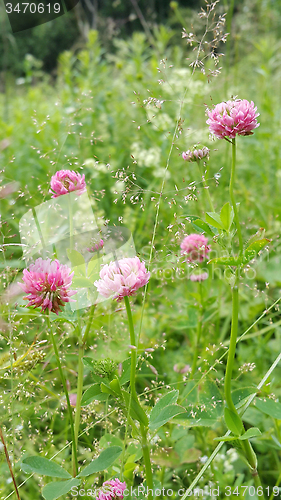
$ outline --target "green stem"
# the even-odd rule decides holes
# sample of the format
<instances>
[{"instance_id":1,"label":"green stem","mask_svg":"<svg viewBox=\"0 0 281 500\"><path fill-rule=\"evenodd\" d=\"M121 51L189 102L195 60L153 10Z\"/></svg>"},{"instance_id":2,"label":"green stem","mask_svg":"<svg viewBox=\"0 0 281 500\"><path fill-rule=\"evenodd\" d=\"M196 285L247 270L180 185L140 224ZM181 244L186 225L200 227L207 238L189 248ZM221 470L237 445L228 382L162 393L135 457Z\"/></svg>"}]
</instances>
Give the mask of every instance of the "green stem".
<instances>
[{"instance_id":1,"label":"green stem","mask_svg":"<svg viewBox=\"0 0 281 500\"><path fill-rule=\"evenodd\" d=\"M75 408L74 434L75 442L75 446L76 452L78 449L78 436L80 423L81 409L81 403L83 388L83 379L84 367L83 363L84 349L84 344L80 341L79 345L78 358L78 371L77 392L77 396ZM73 469L75 468L75 464L73 461Z\"/></svg>"},{"instance_id":2,"label":"green stem","mask_svg":"<svg viewBox=\"0 0 281 500\"><path fill-rule=\"evenodd\" d=\"M198 321L196 337L194 353L193 357L192 370L191 368L190 378L193 378L194 375L196 370L197 363L199 350L199 346L202 330L203 305L202 304L202 285L200 281L198 284L200 298L199 309L199 317Z\"/></svg>"},{"instance_id":3,"label":"green stem","mask_svg":"<svg viewBox=\"0 0 281 500\"><path fill-rule=\"evenodd\" d=\"M138 398L135 386L136 371L137 357L137 350L135 334L129 298L126 296L124 297L128 320L130 334L131 352L131 365L130 380L131 396L138 402ZM141 443L142 448L145 467L146 479L147 487L151 490L148 495L148 500L153 500L153 480L151 464L150 457L150 453L149 444L147 440L147 435L148 429L144 425L140 423L140 429L142 438Z\"/></svg>"},{"instance_id":4,"label":"green stem","mask_svg":"<svg viewBox=\"0 0 281 500\"><path fill-rule=\"evenodd\" d=\"M210 208L212 212L215 212L214 206L212 201L209 189L209 185L208 187L206 180L206 177L208 177L208 166L206 166L206 168L205 172L203 172L202 178L204 189L205 194L209 204ZM200 160L197 160L198 166L201 174L200 164ZM206 164L207 165L208 165L207 161Z\"/></svg>"},{"instance_id":5,"label":"green stem","mask_svg":"<svg viewBox=\"0 0 281 500\"><path fill-rule=\"evenodd\" d=\"M73 247L73 217L71 201L71 194L68 194L68 199L69 217L69 222L70 240L70 248L72 251Z\"/></svg>"},{"instance_id":6,"label":"green stem","mask_svg":"<svg viewBox=\"0 0 281 500\"><path fill-rule=\"evenodd\" d=\"M135 386L136 370L137 358L137 349L133 322L130 304L127 296L125 296L124 299L128 318L129 330L130 334L131 352L131 362L130 381L131 393L133 397L137 400L139 400L138 399Z\"/></svg>"},{"instance_id":7,"label":"green stem","mask_svg":"<svg viewBox=\"0 0 281 500\"><path fill-rule=\"evenodd\" d=\"M85 345L88 335L90 331L91 326L94 315L95 310L96 306L96 304L95 304L91 306L90 311L88 322L82 339L83 344Z\"/></svg>"},{"instance_id":8,"label":"green stem","mask_svg":"<svg viewBox=\"0 0 281 500\"><path fill-rule=\"evenodd\" d=\"M243 252L243 243L240 223L239 220L238 212L235 200L234 192L233 192L235 180L236 155L236 145L235 138L231 141L232 145L232 158L231 175L229 188L230 198L234 213L234 218L237 230L239 242L239 252L241 256Z\"/></svg>"},{"instance_id":9,"label":"green stem","mask_svg":"<svg viewBox=\"0 0 281 500\"><path fill-rule=\"evenodd\" d=\"M78 466L77 453L75 443L75 438L73 420L73 415L66 383L61 364L58 350L55 339L50 322L49 316L47 314L47 319L49 331L53 346L55 355L60 376L67 402L67 407L69 415L71 432L72 440L72 450L74 466L73 469L73 476L76 477L78 470Z\"/></svg>"},{"instance_id":10,"label":"green stem","mask_svg":"<svg viewBox=\"0 0 281 500\"><path fill-rule=\"evenodd\" d=\"M225 383L224 387L225 391L225 397L228 408L240 418L232 399L231 390L231 385L233 368L235 356L238 328L239 299L239 276L240 268L237 266L236 277L236 282L232 291L232 313L231 332L225 379ZM257 469L256 456L248 439L243 441L240 441L241 446L245 456L251 468L251 471L256 487L261 486L261 483ZM261 498L263 498L262 494Z\"/></svg>"},{"instance_id":11,"label":"green stem","mask_svg":"<svg viewBox=\"0 0 281 500\"><path fill-rule=\"evenodd\" d=\"M233 367L235 355L238 329L238 323L239 301L239 295L238 284L237 281L233 288L232 293L232 317L231 330L230 343L228 355L224 386L225 394L225 398L229 409L235 413L238 413L232 400L231 391L231 384Z\"/></svg>"},{"instance_id":12,"label":"green stem","mask_svg":"<svg viewBox=\"0 0 281 500\"><path fill-rule=\"evenodd\" d=\"M150 458L150 453L149 444L147 440L147 429L141 424L140 423L140 428L142 436L142 441L141 443L144 461L145 467L146 479L146 483L148 490L148 497L147 495L148 500L153 500L154 497L153 492L153 479L151 463Z\"/></svg>"}]
</instances>

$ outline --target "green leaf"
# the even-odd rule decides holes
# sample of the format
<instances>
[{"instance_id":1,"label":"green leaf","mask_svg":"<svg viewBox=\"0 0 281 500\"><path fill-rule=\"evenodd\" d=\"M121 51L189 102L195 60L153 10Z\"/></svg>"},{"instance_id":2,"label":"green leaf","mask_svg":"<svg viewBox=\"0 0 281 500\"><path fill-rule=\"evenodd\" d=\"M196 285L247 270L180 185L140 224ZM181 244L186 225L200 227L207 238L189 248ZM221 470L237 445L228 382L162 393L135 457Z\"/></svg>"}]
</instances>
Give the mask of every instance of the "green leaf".
<instances>
[{"instance_id":1,"label":"green leaf","mask_svg":"<svg viewBox=\"0 0 281 500\"><path fill-rule=\"evenodd\" d=\"M159 428L176 416L182 413L186 413L186 412L185 408L175 404L170 404L172 405L165 406L160 412L157 416L156 418L151 421L150 420L149 426L151 430L155 430Z\"/></svg>"},{"instance_id":2,"label":"green leaf","mask_svg":"<svg viewBox=\"0 0 281 500\"><path fill-rule=\"evenodd\" d=\"M122 395L126 405L127 411L129 408L129 404L130 406L130 413L133 418L137 420L141 423L146 427L148 426L148 419L146 414L143 409L140 405L138 401L137 401L132 397L130 397L130 395L127 391L123 390L122 391Z\"/></svg>"},{"instance_id":3,"label":"green leaf","mask_svg":"<svg viewBox=\"0 0 281 500\"><path fill-rule=\"evenodd\" d=\"M245 265L251 260L256 257L257 253L269 243L272 241L266 238L263 238L263 239L255 241L248 246L244 253L243 264Z\"/></svg>"},{"instance_id":4,"label":"green leaf","mask_svg":"<svg viewBox=\"0 0 281 500\"><path fill-rule=\"evenodd\" d=\"M83 364L88 368L92 371L91 372L95 373L95 367L96 363L94 359L88 356L84 356L83 359Z\"/></svg>"},{"instance_id":5,"label":"green leaf","mask_svg":"<svg viewBox=\"0 0 281 500\"><path fill-rule=\"evenodd\" d=\"M101 392L104 393L109 394L115 398L118 396L116 392L112 389L111 389L107 383L106 385L103 381L100 385Z\"/></svg>"},{"instance_id":6,"label":"green leaf","mask_svg":"<svg viewBox=\"0 0 281 500\"><path fill-rule=\"evenodd\" d=\"M248 245L248 247L254 242L258 240L260 240L264 238L265 233L265 229L261 227L255 234L250 237L247 243Z\"/></svg>"},{"instance_id":7,"label":"green leaf","mask_svg":"<svg viewBox=\"0 0 281 500\"><path fill-rule=\"evenodd\" d=\"M115 392L119 395L117 396L122 396L120 384L118 379L116 378L114 378L109 384L110 388Z\"/></svg>"},{"instance_id":8,"label":"green leaf","mask_svg":"<svg viewBox=\"0 0 281 500\"><path fill-rule=\"evenodd\" d=\"M97 275L97 278L98 276L100 271L101 259L97 258L98 257L93 257L89 262L87 268L87 277L89 278L93 276L93 275Z\"/></svg>"},{"instance_id":9,"label":"green leaf","mask_svg":"<svg viewBox=\"0 0 281 500\"><path fill-rule=\"evenodd\" d=\"M281 403L273 401L272 399L267 399L265 400L258 398L255 401L255 405L259 410L275 419L281 420Z\"/></svg>"},{"instance_id":10,"label":"green leaf","mask_svg":"<svg viewBox=\"0 0 281 500\"><path fill-rule=\"evenodd\" d=\"M227 232L229 231L233 221L234 217L234 213L233 209L229 203L228 201L222 208L220 214L220 219L224 228Z\"/></svg>"},{"instance_id":11,"label":"green leaf","mask_svg":"<svg viewBox=\"0 0 281 500\"><path fill-rule=\"evenodd\" d=\"M200 383L197 387L194 381L187 382L188 391L185 397L184 406L187 406L186 413L176 416L174 420L186 427L205 426L209 427L213 425L221 418L223 411L222 395L216 384L210 380L206 380L205 383Z\"/></svg>"},{"instance_id":12,"label":"green leaf","mask_svg":"<svg viewBox=\"0 0 281 500\"><path fill-rule=\"evenodd\" d=\"M208 261L208 264L212 263L215 264L227 265L232 266L236 266L241 264L242 263L242 259L241 258L231 257L225 256L227 257L222 257L211 259L212 260Z\"/></svg>"},{"instance_id":13,"label":"green leaf","mask_svg":"<svg viewBox=\"0 0 281 500\"><path fill-rule=\"evenodd\" d=\"M201 220L202 219L198 219L194 222L192 222L192 226L198 231L203 231L207 234L212 237L218 233L216 232L214 232L207 223Z\"/></svg>"},{"instance_id":14,"label":"green leaf","mask_svg":"<svg viewBox=\"0 0 281 500\"><path fill-rule=\"evenodd\" d=\"M63 478L66 479L71 478L71 475L59 465L52 461L40 456L33 456L23 459L22 463L27 465L30 470L31 471L38 474L53 477Z\"/></svg>"},{"instance_id":15,"label":"green leaf","mask_svg":"<svg viewBox=\"0 0 281 500\"><path fill-rule=\"evenodd\" d=\"M93 283L88 279L83 277L73 277L72 282L72 287L75 288L86 288L93 287Z\"/></svg>"},{"instance_id":16,"label":"green leaf","mask_svg":"<svg viewBox=\"0 0 281 500\"><path fill-rule=\"evenodd\" d=\"M224 412L225 421L228 428L232 433L238 436L240 436L244 430L242 421L238 415L229 409L230 408L225 407Z\"/></svg>"},{"instance_id":17,"label":"green leaf","mask_svg":"<svg viewBox=\"0 0 281 500\"><path fill-rule=\"evenodd\" d=\"M214 441L218 441L227 442L237 440L238 438L237 436L233 437L235 436L224 436L222 437L218 437L214 438Z\"/></svg>"},{"instance_id":18,"label":"green leaf","mask_svg":"<svg viewBox=\"0 0 281 500\"><path fill-rule=\"evenodd\" d=\"M233 402L235 407L237 408L242 407L246 399L252 394L256 393L256 387L252 386L253 387L244 387L240 389L236 389L231 393Z\"/></svg>"},{"instance_id":19,"label":"green leaf","mask_svg":"<svg viewBox=\"0 0 281 500\"><path fill-rule=\"evenodd\" d=\"M261 435L261 431L256 427L253 427L249 429L243 434L239 437L239 440L244 440L259 436Z\"/></svg>"},{"instance_id":20,"label":"green leaf","mask_svg":"<svg viewBox=\"0 0 281 500\"><path fill-rule=\"evenodd\" d=\"M82 406L86 406L92 402L93 400L104 401L108 399L108 394L102 393L100 388L100 384L96 383L98 384L94 384L85 391L82 397L81 404Z\"/></svg>"},{"instance_id":21,"label":"green leaf","mask_svg":"<svg viewBox=\"0 0 281 500\"><path fill-rule=\"evenodd\" d=\"M122 373L121 377L119 381L121 386L127 383L130 379L131 362L130 358L127 358L122 364Z\"/></svg>"},{"instance_id":22,"label":"green leaf","mask_svg":"<svg viewBox=\"0 0 281 500\"><path fill-rule=\"evenodd\" d=\"M73 249L67 249L67 255L71 263L72 267L73 267L79 266L85 264L84 256L77 251Z\"/></svg>"},{"instance_id":23,"label":"green leaf","mask_svg":"<svg viewBox=\"0 0 281 500\"><path fill-rule=\"evenodd\" d=\"M161 412L166 406L171 405L176 403L179 395L179 391L177 390L172 390L165 395L161 397L152 410L149 417L150 423L153 423L157 418L160 414Z\"/></svg>"},{"instance_id":24,"label":"green leaf","mask_svg":"<svg viewBox=\"0 0 281 500\"><path fill-rule=\"evenodd\" d=\"M121 439L112 434L111 434L105 433L100 440L99 444L100 448L107 448L110 446L118 446L123 447L123 443Z\"/></svg>"},{"instance_id":25,"label":"green leaf","mask_svg":"<svg viewBox=\"0 0 281 500\"><path fill-rule=\"evenodd\" d=\"M96 473L103 471L107 469L115 462L122 452L122 448L118 446L112 446L101 452L98 458L92 461L85 469L81 471L77 477L85 477L90 475Z\"/></svg>"},{"instance_id":26,"label":"green leaf","mask_svg":"<svg viewBox=\"0 0 281 500\"><path fill-rule=\"evenodd\" d=\"M63 481L53 482L48 484L43 488L42 493L43 497L47 500L55 500L61 496L66 494L70 491L72 487L77 486L79 486L81 481L79 479L75 478L71 478L71 479L67 481Z\"/></svg>"},{"instance_id":27,"label":"green leaf","mask_svg":"<svg viewBox=\"0 0 281 500\"><path fill-rule=\"evenodd\" d=\"M206 222L210 224L214 227L218 229L223 229L223 226L220 217L220 215L215 212L207 212L205 216L206 220Z\"/></svg>"}]
</instances>

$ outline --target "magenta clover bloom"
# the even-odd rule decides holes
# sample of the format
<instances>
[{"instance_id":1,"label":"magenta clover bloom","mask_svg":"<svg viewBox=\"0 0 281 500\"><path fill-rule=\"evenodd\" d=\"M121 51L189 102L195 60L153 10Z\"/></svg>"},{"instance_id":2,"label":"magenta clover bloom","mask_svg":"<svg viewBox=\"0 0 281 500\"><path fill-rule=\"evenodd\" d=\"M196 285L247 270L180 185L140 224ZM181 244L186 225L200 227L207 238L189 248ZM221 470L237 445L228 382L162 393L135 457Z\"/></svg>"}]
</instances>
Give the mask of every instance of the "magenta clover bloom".
<instances>
[{"instance_id":1,"label":"magenta clover bloom","mask_svg":"<svg viewBox=\"0 0 281 500\"><path fill-rule=\"evenodd\" d=\"M106 298L111 298L119 301L126 296L132 295L141 287L148 283L150 276L145 267L145 263L140 261L138 257L132 258L124 258L109 264L104 265L100 272L100 279L94 283L99 293Z\"/></svg>"},{"instance_id":2,"label":"magenta clover bloom","mask_svg":"<svg viewBox=\"0 0 281 500\"><path fill-rule=\"evenodd\" d=\"M105 481L100 489L98 496L97 495L96 500L107 500L118 499L122 500L124 497L123 493L126 488L126 482L122 482L118 479L116 478L111 480Z\"/></svg>"},{"instance_id":3,"label":"magenta clover bloom","mask_svg":"<svg viewBox=\"0 0 281 500\"><path fill-rule=\"evenodd\" d=\"M235 138L237 134L244 136L253 134L253 130L258 127L257 118L259 115L253 101L250 102L246 100L235 99L217 104L212 110L208 109L207 112L209 118L206 122L209 126L210 132L220 139L227 137L231 139Z\"/></svg>"},{"instance_id":4,"label":"magenta clover bloom","mask_svg":"<svg viewBox=\"0 0 281 500\"><path fill-rule=\"evenodd\" d=\"M187 161L192 162L198 161L204 158L206 158L208 159L210 151L209 148L208 148L204 146L204 147L200 149L187 150L187 151L182 153L182 158Z\"/></svg>"},{"instance_id":5,"label":"magenta clover bloom","mask_svg":"<svg viewBox=\"0 0 281 500\"><path fill-rule=\"evenodd\" d=\"M49 258L45 260L38 258L34 263L29 266L29 270L24 268L23 275L23 279L24 283L18 283L27 295L24 299L29 301L28 306L42 307L41 311L45 312L47 309L58 314L66 302L75 302L70 297L78 292L68 289L71 286L73 273L71 271L68 266L60 264L58 260L53 261Z\"/></svg>"},{"instance_id":6,"label":"magenta clover bloom","mask_svg":"<svg viewBox=\"0 0 281 500\"><path fill-rule=\"evenodd\" d=\"M207 254L210 250L210 248L207 244L209 239L202 235L198 234L190 234L184 238L180 245L181 249L181 254L187 256L187 262L195 262L197 261L202 262L206 258Z\"/></svg>"},{"instance_id":7,"label":"magenta clover bloom","mask_svg":"<svg viewBox=\"0 0 281 500\"><path fill-rule=\"evenodd\" d=\"M53 175L51 179L50 185L51 189L49 191L52 195L52 199L71 192L76 191L78 195L82 194L82 193L86 192L86 188L85 175L83 174L82 176L74 171L68 170L60 170Z\"/></svg>"}]
</instances>

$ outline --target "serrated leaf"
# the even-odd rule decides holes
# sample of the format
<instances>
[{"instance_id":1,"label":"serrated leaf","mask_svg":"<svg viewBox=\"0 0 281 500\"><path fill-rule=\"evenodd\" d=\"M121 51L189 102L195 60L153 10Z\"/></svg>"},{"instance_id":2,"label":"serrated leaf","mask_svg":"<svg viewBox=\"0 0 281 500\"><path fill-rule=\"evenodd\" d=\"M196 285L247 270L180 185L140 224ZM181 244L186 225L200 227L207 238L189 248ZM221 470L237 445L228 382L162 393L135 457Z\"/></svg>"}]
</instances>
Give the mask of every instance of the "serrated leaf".
<instances>
[{"instance_id":1,"label":"serrated leaf","mask_svg":"<svg viewBox=\"0 0 281 500\"><path fill-rule=\"evenodd\" d=\"M82 406L86 406L95 400L104 401L108 399L108 394L102 393L100 388L100 384L96 383L98 384L94 384L85 391L82 397L81 404Z\"/></svg>"},{"instance_id":2,"label":"serrated leaf","mask_svg":"<svg viewBox=\"0 0 281 500\"><path fill-rule=\"evenodd\" d=\"M179 395L179 391L177 390L172 390L165 395L160 398L153 408L150 414L149 419L151 423L157 418L163 409L164 408L169 405L174 404L176 403Z\"/></svg>"},{"instance_id":3,"label":"serrated leaf","mask_svg":"<svg viewBox=\"0 0 281 500\"><path fill-rule=\"evenodd\" d=\"M178 405L172 404L171 405L165 406L154 420L149 422L149 427L152 431L158 429L177 415L181 414L182 413L186 413L186 409Z\"/></svg>"},{"instance_id":4,"label":"serrated leaf","mask_svg":"<svg viewBox=\"0 0 281 500\"><path fill-rule=\"evenodd\" d=\"M224 412L225 421L228 428L234 435L239 436L241 435L244 429L242 421L238 415L229 409L230 408L225 407Z\"/></svg>"},{"instance_id":5,"label":"serrated leaf","mask_svg":"<svg viewBox=\"0 0 281 500\"><path fill-rule=\"evenodd\" d=\"M261 435L261 431L257 428L255 427L253 427L249 429L243 434L239 437L239 440L244 440L249 439L255 437L257 437Z\"/></svg>"},{"instance_id":6,"label":"serrated leaf","mask_svg":"<svg viewBox=\"0 0 281 500\"><path fill-rule=\"evenodd\" d=\"M205 216L207 224L208 223L218 229L223 229L223 226L220 217L220 215L215 212L207 212Z\"/></svg>"},{"instance_id":7,"label":"serrated leaf","mask_svg":"<svg viewBox=\"0 0 281 500\"><path fill-rule=\"evenodd\" d=\"M24 459L22 463L27 465L30 470L35 473L46 476L53 477L68 479L71 478L71 475L59 465L52 461L40 456L32 456Z\"/></svg>"},{"instance_id":8,"label":"serrated leaf","mask_svg":"<svg viewBox=\"0 0 281 500\"><path fill-rule=\"evenodd\" d=\"M101 452L98 458L92 461L85 469L81 471L77 477L85 477L90 475L96 473L103 471L107 469L115 462L122 452L122 448L118 446L112 446Z\"/></svg>"},{"instance_id":9,"label":"serrated leaf","mask_svg":"<svg viewBox=\"0 0 281 500\"><path fill-rule=\"evenodd\" d=\"M84 256L77 251L73 249L67 249L67 255L71 263L72 267L74 267L79 266L85 264Z\"/></svg>"},{"instance_id":10,"label":"serrated leaf","mask_svg":"<svg viewBox=\"0 0 281 500\"><path fill-rule=\"evenodd\" d=\"M255 401L255 405L259 410L275 419L281 420L281 403L273 401L272 399L267 399L265 400L258 398Z\"/></svg>"},{"instance_id":11,"label":"serrated leaf","mask_svg":"<svg viewBox=\"0 0 281 500\"><path fill-rule=\"evenodd\" d=\"M234 217L234 213L233 209L229 203L228 201L222 208L220 214L220 219L223 226L226 231L228 232L232 224Z\"/></svg>"},{"instance_id":12,"label":"serrated leaf","mask_svg":"<svg viewBox=\"0 0 281 500\"><path fill-rule=\"evenodd\" d=\"M61 481L50 483L45 486L42 491L42 494L45 499L46 500L55 500L61 496L66 494L70 491L72 487L77 486L79 486L81 482L79 479L75 478L71 478L70 480L66 481Z\"/></svg>"}]
</instances>

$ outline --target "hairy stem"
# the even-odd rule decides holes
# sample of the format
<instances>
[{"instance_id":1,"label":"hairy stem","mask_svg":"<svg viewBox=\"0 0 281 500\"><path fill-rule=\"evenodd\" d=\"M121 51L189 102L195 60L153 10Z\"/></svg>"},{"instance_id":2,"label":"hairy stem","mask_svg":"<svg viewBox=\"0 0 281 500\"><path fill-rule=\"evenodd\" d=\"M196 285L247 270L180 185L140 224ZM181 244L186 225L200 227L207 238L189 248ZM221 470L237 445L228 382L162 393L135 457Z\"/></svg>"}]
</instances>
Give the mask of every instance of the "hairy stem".
<instances>
[{"instance_id":1,"label":"hairy stem","mask_svg":"<svg viewBox=\"0 0 281 500\"><path fill-rule=\"evenodd\" d=\"M190 374L190 378L194 378L193 377L195 373L197 364L199 349L199 345L202 332L202 320L203 314L202 293L202 284L200 281L198 284L198 289L200 298L199 307L199 316L198 320L196 337L195 344L193 359L191 372Z\"/></svg>"},{"instance_id":2,"label":"hairy stem","mask_svg":"<svg viewBox=\"0 0 281 500\"><path fill-rule=\"evenodd\" d=\"M149 444L147 440L147 430L141 423L140 428L142 436L142 440L141 444L142 448L145 467L146 479L146 483L148 490L148 497L147 495L148 500L153 500L154 497L153 492L153 479L151 463L150 456L150 451Z\"/></svg>"},{"instance_id":3,"label":"hairy stem","mask_svg":"<svg viewBox=\"0 0 281 500\"><path fill-rule=\"evenodd\" d=\"M135 385L136 372L137 354L137 349L133 322L130 304L127 296L125 296L124 299L128 318L129 330L130 334L131 352L131 362L130 383L131 393L133 397L137 400L137 395Z\"/></svg>"},{"instance_id":4,"label":"hairy stem","mask_svg":"<svg viewBox=\"0 0 281 500\"><path fill-rule=\"evenodd\" d=\"M129 298L126 295L124 298L127 312L130 335L131 351L131 364L130 381L131 395L138 403L138 398L135 386L136 371L137 357L137 351L135 334ZM142 448L145 467L146 478L147 486L149 489L148 500L153 500L153 480L151 464L150 457L150 453L149 444L147 440L147 436L148 430L144 425L140 423L140 429L142 438L141 443Z\"/></svg>"},{"instance_id":5,"label":"hairy stem","mask_svg":"<svg viewBox=\"0 0 281 500\"><path fill-rule=\"evenodd\" d=\"M243 252L243 243L240 223L239 220L238 212L235 200L234 191L235 176L236 160L236 145L235 138L231 141L232 145L232 156L231 175L229 188L230 198L234 213L234 218L239 240L239 252L241 256Z\"/></svg>"},{"instance_id":6,"label":"hairy stem","mask_svg":"<svg viewBox=\"0 0 281 500\"><path fill-rule=\"evenodd\" d=\"M12 466L10 460L9 455L4 438L1 426L0 428L0 438L3 445L4 450L6 459L9 469L12 479L14 486L14 487L16 494L18 500L20 500L20 498L16 482Z\"/></svg>"},{"instance_id":7,"label":"hairy stem","mask_svg":"<svg viewBox=\"0 0 281 500\"><path fill-rule=\"evenodd\" d=\"M55 338L52 329L50 322L49 316L47 314L47 319L49 331L53 346L57 364L60 376L64 391L67 403L67 407L69 415L72 440L73 467L73 477L76 477L78 470L78 466L77 453L75 443L75 439L73 419L73 414L72 409L70 403L66 382L63 372L61 364L58 350Z\"/></svg>"}]
</instances>

